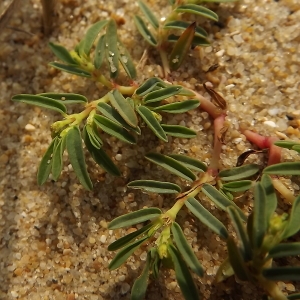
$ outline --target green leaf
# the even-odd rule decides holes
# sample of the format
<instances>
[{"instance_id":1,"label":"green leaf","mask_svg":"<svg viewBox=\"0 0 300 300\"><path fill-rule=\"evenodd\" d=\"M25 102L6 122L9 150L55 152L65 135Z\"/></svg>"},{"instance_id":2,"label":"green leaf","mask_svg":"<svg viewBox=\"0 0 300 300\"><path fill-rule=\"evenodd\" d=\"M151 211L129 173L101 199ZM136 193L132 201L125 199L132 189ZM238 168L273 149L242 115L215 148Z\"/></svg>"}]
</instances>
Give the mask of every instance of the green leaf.
<instances>
[{"instance_id":1,"label":"green leaf","mask_svg":"<svg viewBox=\"0 0 300 300\"><path fill-rule=\"evenodd\" d=\"M141 134L140 128L138 126L135 128L132 127L128 125L125 121L117 111L116 109L112 108L109 104L105 103L98 103L97 108L103 115L129 131L133 131L139 135ZM127 98L126 101L130 102L129 100L132 98Z\"/></svg>"},{"instance_id":2,"label":"green leaf","mask_svg":"<svg viewBox=\"0 0 300 300\"><path fill-rule=\"evenodd\" d=\"M197 133L193 130L183 126L175 125L161 124L161 126L166 134L172 136L182 138L195 138L197 135Z\"/></svg>"},{"instance_id":3,"label":"green leaf","mask_svg":"<svg viewBox=\"0 0 300 300\"><path fill-rule=\"evenodd\" d=\"M166 142L168 141L167 137L163 129L158 121L150 110L146 107L141 105L136 108L137 111L144 121L157 137L162 140Z\"/></svg>"},{"instance_id":4,"label":"green leaf","mask_svg":"<svg viewBox=\"0 0 300 300\"><path fill-rule=\"evenodd\" d=\"M252 181L250 180L243 180L239 181L236 181L224 184L223 184L222 188L228 191L233 192L243 192L249 190L252 186Z\"/></svg>"},{"instance_id":5,"label":"green leaf","mask_svg":"<svg viewBox=\"0 0 300 300\"><path fill-rule=\"evenodd\" d=\"M300 162L283 162L285 163L280 163L268 166L263 171L264 174L275 175L300 175Z\"/></svg>"},{"instance_id":6,"label":"green leaf","mask_svg":"<svg viewBox=\"0 0 300 300\"><path fill-rule=\"evenodd\" d=\"M116 23L112 18L108 23L107 25L105 38L106 40L106 55L110 72L110 76L113 80L114 79L118 76L119 68L119 55L118 46L117 27Z\"/></svg>"},{"instance_id":7,"label":"green leaf","mask_svg":"<svg viewBox=\"0 0 300 300\"><path fill-rule=\"evenodd\" d=\"M59 102L63 104L73 104L75 103L84 104L88 102L87 98L79 94L69 93L42 93L37 95L40 96L50 98Z\"/></svg>"},{"instance_id":8,"label":"green leaf","mask_svg":"<svg viewBox=\"0 0 300 300\"><path fill-rule=\"evenodd\" d=\"M149 223L138 230L131 233L117 240L108 246L108 250L110 251L114 251L119 249L123 247L138 237L143 234L150 229L153 225L153 223Z\"/></svg>"},{"instance_id":9,"label":"green leaf","mask_svg":"<svg viewBox=\"0 0 300 300\"><path fill-rule=\"evenodd\" d=\"M283 239L290 237L297 233L300 229L300 194L295 200L293 203L292 208L288 221L288 223L284 231L282 240Z\"/></svg>"},{"instance_id":10,"label":"green leaf","mask_svg":"<svg viewBox=\"0 0 300 300\"><path fill-rule=\"evenodd\" d=\"M180 86L171 86L169 87L163 88L157 91L154 91L147 94L143 99L146 104L153 102L157 102L168 98L175 95L179 94L180 91L182 87Z\"/></svg>"},{"instance_id":11,"label":"green leaf","mask_svg":"<svg viewBox=\"0 0 300 300\"><path fill-rule=\"evenodd\" d=\"M159 276L159 272L162 261L159 257L159 255L157 249L158 248L151 248L150 251L151 258L153 262L152 263L151 268L151 272L154 278L157 279Z\"/></svg>"},{"instance_id":12,"label":"green leaf","mask_svg":"<svg viewBox=\"0 0 300 300\"><path fill-rule=\"evenodd\" d=\"M54 180L56 181L59 177L62 171L63 165L63 154L66 147L66 138L64 135L64 137L56 139L56 142L53 150L52 163L52 175Z\"/></svg>"},{"instance_id":13,"label":"green leaf","mask_svg":"<svg viewBox=\"0 0 300 300\"><path fill-rule=\"evenodd\" d=\"M37 174L37 181L38 185L43 185L46 181L48 178L51 171L52 165L52 157L55 143L58 138L59 137L55 137L50 144L48 148L43 156L39 165L38 171Z\"/></svg>"},{"instance_id":14,"label":"green leaf","mask_svg":"<svg viewBox=\"0 0 300 300\"><path fill-rule=\"evenodd\" d=\"M152 34L147 27L147 26L141 17L137 16L134 16L134 21L137 28L140 33L147 42L151 45L155 47L157 46L157 42L155 38Z\"/></svg>"},{"instance_id":15,"label":"green leaf","mask_svg":"<svg viewBox=\"0 0 300 300\"><path fill-rule=\"evenodd\" d=\"M174 263L176 279L178 283L182 293L185 299L193 300L197 300L201 298L199 298L198 290L190 273L187 266L181 257L180 254L176 248L172 245L168 245L168 252L170 253L173 263Z\"/></svg>"},{"instance_id":16,"label":"green leaf","mask_svg":"<svg viewBox=\"0 0 300 300\"><path fill-rule=\"evenodd\" d=\"M255 248L259 249L261 246L268 227L268 223L266 219L266 197L261 183L257 183L254 188L254 198L253 219L253 228L252 237L252 242Z\"/></svg>"},{"instance_id":17,"label":"green leaf","mask_svg":"<svg viewBox=\"0 0 300 300\"><path fill-rule=\"evenodd\" d=\"M95 48L94 57L94 65L96 69L100 69L103 63L105 55L105 45L106 39L105 35L102 35L98 40L98 41Z\"/></svg>"},{"instance_id":18,"label":"green leaf","mask_svg":"<svg viewBox=\"0 0 300 300\"><path fill-rule=\"evenodd\" d=\"M111 229L116 229L129 226L149 220L157 217L161 215L162 213L160 209L156 208L147 208L132 212L127 214L116 218L109 223L108 228Z\"/></svg>"},{"instance_id":19,"label":"green leaf","mask_svg":"<svg viewBox=\"0 0 300 300\"><path fill-rule=\"evenodd\" d=\"M289 243L279 244L275 246L270 250L268 254L268 258L278 258L290 256L295 256L300 255L300 242L296 242L292 243Z\"/></svg>"},{"instance_id":20,"label":"green leaf","mask_svg":"<svg viewBox=\"0 0 300 300\"><path fill-rule=\"evenodd\" d=\"M284 148L286 148L292 150L292 148L296 145L300 145L298 142L286 140L280 140L282 141L278 141L274 142L274 145Z\"/></svg>"},{"instance_id":21,"label":"green leaf","mask_svg":"<svg viewBox=\"0 0 300 300\"><path fill-rule=\"evenodd\" d=\"M119 60L121 63L124 69L127 74L131 79L135 79L137 75L135 65L130 54L126 48L119 39L118 45L119 53Z\"/></svg>"},{"instance_id":22,"label":"green leaf","mask_svg":"<svg viewBox=\"0 0 300 300\"><path fill-rule=\"evenodd\" d=\"M264 277L265 277L269 280L278 281L286 281L284 280L292 281L296 281L300 280L300 267L272 267L274 268L267 269L263 269L262 273Z\"/></svg>"},{"instance_id":23,"label":"green leaf","mask_svg":"<svg viewBox=\"0 0 300 300\"><path fill-rule=\"evenodd\" d=\"M49 41L49 46L52 52L62 61L68 64L71 64L76 65L77 63L72 57L68 50L64 47L62 45L50 42Z\"/></svg>"},{"instance_id":24,"label":"green leaf","mask_svg":"<svg viewBox=\"0 0 300 300\"><path fill-rule=\"evenodd\" d=\"M95 162L106 171L110 174L114 176L121 176L121 174L118 168L117 167L110 158L105 152L102 148L98 149L94 147L89 139L89 138L85 132L83 132L83 138L87 149Z\"/></svg>"},{"instance_id":25,"label":"green leaf","mask_svg":"<svg viewBox=\"0 0 300 300\"><path fill-rule=\"evenodd\" d=\"M51 62L47 64L51 66L54 68L68 73L77 75L83 77L91 77L91 75L89 72L82 69L76 65L67 65L60 63L55 62Z\"/></svg>"},{"instance_id":26,"label":"green leaf","mask_svg":"<svg viewBox=\"0 0 300 300\"><path fill-rule=\"evenodd\" d=\"M229 260L228 256L223 262L218 269L218 270L215 277L215 282L218 283L219 283L225 280L231 276L234 275L234 270L233 270L231 265L229 261Z\"/></svg>"},{"instance_id":27,"label":"green leaf","mask_svg":"<svg viewBox=\"0 0 300 300\"><path fill-rule=\"evenodd\" d=\"M161 85L165 85L165 84L161 79L156 77L153 77L148 79L135 91L136 95L141 96L141 97L146 95L152 91L156 88L158 84Z\"/></svg>"},{"instance_id":28,"label":"green leaf","mask_svg":"<svg viewBox=\"0 0 300 300\"><path fill-rule=\"evenodd\" d=\"M12 101L17 101L32 105L38 106L44 108L51 109L60 113L64 116L67 111L67 110L64 104L60 103L60 102L43 96L26 94L20 94L12 97Z\"/></svg>"},{"instance_id":29,"label":"green leaf","mask_svg":"<svg viewBox=\"0 0 300 300\"><path fill-rule=\"evenodd\" d=\"M196 177L194 173L182 164L178 162L174 159L168 156L156 153L148 153L145 157L145 158L154 163L162 167L172 173L180 177L189 181L195 181Z\"/></svg>"},{"instance_id":30,"label":"green leaf","mask_svg":"<svg viewBox=\"0 0 300 300\"><path fill-rule=\"evenodd\" d=\"M201 222L207 226L213 231L224 239L226 240L228 237L228 233L225 226L215 217L207 210L194 198L188 198L188 200L184 202L187 207L200 221Z\"/></svg>"},{"instance_id":31,"label":"green leaf","mask_svg":"<svg viewBox=\"0 0 300 300\"><path fill-rule=\"evenodd\" d=\"M175 20L177 21L172 21L167 23L162 27L165 29L175 29L184 30L192 23L180 20ZM207 32L202 28L198 26L196 26L195 31L195 36L204 37L202 38L207 38L208 36Z\"/></svg>"},{"instance_id":32,"label":"green leaf","mask_svg":"<svg viewBox=\"0 0 300 300\"><path fill-rule=\"evenodd\" d=\"M202 277L203 275L203 269L196 256L192 248L187 241L178 223L174 222L173 223L171 229L177 248L187 264L191 269L194 272L199 276Z\"/></svg>"},{"instance_id":33,"label":"green leaf","mask_svg":"<svg viewBox=\"0 0 300 300\"><path fill-rule=\"evenodd\" d=\"M248 279L247 268L244 261L241 253L239 248L236 245L233 239L232 238L228 238L227 242L227 246L229 258L230 263L234 271L236 276L241 280L243 281L247 281Z\"/></svg>"},{"instance_id":34,"label":"green leaf","mask_svg":"<svg viewBox=\"0 0 300 300\"><path fill-rule=\"evenodd\" d=\"M129 125L134 128L136 128L138 124L138 120L136 115L133 109L128 100L124 98L122 94L117 90L113 90L113 91L108 93L109 100L111 104L118 112L128 125Z\"/></svg>"},{"instance_id":35,"label":"green leaf","mask_svg":"<svg viewBox=\"0 0 300 300\"><path fill-rule=\"evenodd\" d=\"M109 269L112 270L116 269L122 265L133 253L140 245L148 239L151 237L146 236L141 239L134 242L130 244L125 247L120 251L117 254L113 259L109 265Z\"/></svg>"},{"instance_id":36,"label":"green leaf","mask_svg":"<svg viewBox=\"0 0 300 300\"><path fill-rule=\"evenodd\" d=\"M90 52L95 40L102 29L107 25L108 21L106 20L101 20L92 25L87 31L84 37L81 41L78 46L78 51L80 56L82 56L82 54L85 54L88 58L90 53Z\"/></svg>"},{"instance_id":37,"label":"green leaf","mask_svg":"<svg viewBox=\"0 0 300 300\"><path fill-rule=\"evenodd\" d=\"M69 157L69 159L74 170L81 184L88 190L92 190L93 186L91 180L87 171L82 145L82 141L80 132L78 126L74 126L67 132L66 139L66 146Z\"/></svg>"},{"instance_id":38,"label":"green leaf","mask_svg":"<svg viewBox=\"0 0 300 300\"><path fill-rule=\"evenodd\" d=\"M254 164L247 164L249 165L244 165L240 167L236 167L229 169L220 171L219 174L220 179L223 181L235 181L243 179L248 178L254 175L258 172L260 168L258 165Z\"/></svg>"},{"instance_id":39,"label":"green leaf","mask_svg":"<svg viewBox=\"0 0 300 300\"><path fill-rule=\"evenodd\" d=\"M159 27L159 23L157 19L153 13L152 12L150 8L142 1L138 1L139 6L146 18L149 22L154 28L154 29L158 29Z\"/></svg>"},{"instance_id":40,"label":"green leaf","mask_svg":"<svg viewBox=\"0 0 300 300\"><path fill-rule=\"evenodd\" d=\"M94 121L97 126L107 133L113 136L114 136L122 141L132 144L136 144L136 140L135 137L131 135L128 131L121 126L107 118L97 114L95 115L94 116Z\"/></svg>"},{"instance_id":41,"label":"green leaf","mask_svg":"<svg viewBox=\"0 0 300 300\"><path fill-rule=\"evenodd\" d=\"M209 184L203 184L201 191L210 199L220 208L225 211L227 210L227 207L232 206L236 209L241 219L244 221L247 219L243 212L234 202L230 200L216 189L216 188Z\"/></svg>"},{"instance_id":42,"label":"green leaf","mask_svg":"<svg viewBox=\"0 0 300 300\"><path fill-rule=\"evenodd\" d=\"M176 154L167 155L177 161L178 161L186 167L192 170L199 172L206 172L207 168L207 167L205 164L198 160L184 155Z\"/></svg>"},{"instance_id":43,"label":"green leaf","mask_svg":"<svg viewBox=\"0 0 300 300\"><path fill-rule=\"evenodd\" d=\"M300 293L293 293L295 294L291 294L287 296L287 299L292 300L299 300L300 298Z\"/></svg>"},{"instance_id":44,"label":"green leaf","mask_svg":"<svg viewBox=\"0 0 300 300\"><path fill-rule=\"evenodd\" d=\"M235 229L238 235L241 242L243 255L244 260L247 261L251 260L252 256L252 251L250 242L245 228L243 222L238 213L235 207L231 206L227 208L228 213L231 219Z\"/></svg>"},{"instance_id":45,"label":"green leaf","mask_svg":"<svg viewBox=\"0 0 300 300\"><path fill-rule=\"evenodd\" d=\"M146 263L143 270L141 274L135 281L132 288L131 293L131 300L140 300L145 298L148 282L149 273L151 260L151 255L149 251L147 254L147 256Z\"/></svg>"},{"instance_id":46,"label":"green leaf","mask_svg":"<svg viewBox=\"0 0 300 300\"><path fill-rule=\"evenodd\" d=\"M181 188L177 185L169 182L165 182L150 180L136 180L131 182L127 185L127 186L131 188L138 189L142 189L142 190L154 193L179 193L181 192Z\"/></svg>"},{"instance_id":47,"label":"green leaf","mask_svg":"<svg viewBox=\"0 0 300 300\"><path fill-rule=\"evenodd\" d=\"M214 21L218 21L218 15L209 9L199 5L193 4L184 4L186 5L181 5L176 8L175 11L179 13L189 13L199 15L205 17Z\"/></svg>"},{"instance_id":48,"label":"green leaf","mask_svg":"<svg viewBox=\"0 0 300 300\"><path fill-rule=\"evenodd\" d=\"M193 109L197 108L200 104L201 103L197 100L184 100L186 101L172 103L156 107L151 110L156 111L161 111L175 114L184 113Z\"/></svg>"},{"instance_id":49,"label":"green leaf","mask_svg":"<svg viewBox=\"0 0 300 300\"><path fill-rule=\"evenodd\" d=\"M207 47L211 45L209 41L205 38L197 36L194 36L194 37L191 44L192 44L192 47L200 46L205 47ZM180 37L181 36L173 35L175 34L170 34L167 39L169 42L173 43L177 42Z\"/></svg>"},{"instance_id":50,"label":"green leaf","mask_svg":"<svg viewBox=\"0 0 300 300\"><path fill-rule=\"evenodd\" d=\"M90 143L97 149L100 149L102 147L103 143L97 129L97 127L95 131L92 125L86 124L83 130L84 134L86 134L89 139Z\"/></svg>"},{"instance_id":51,"label":"green leaf","mask_svg":"<svg viewBox=\"0 0 300 300\"><path fill-rule=\"evenodd\" d=\"M171 70L177 70L181 65L183 61L187 55L190 49L195 33L196 26L196 22L193 22L192 24L188 26L175 43L175 44L169 58L169 63Z\"/></svg>"}]
</instances>

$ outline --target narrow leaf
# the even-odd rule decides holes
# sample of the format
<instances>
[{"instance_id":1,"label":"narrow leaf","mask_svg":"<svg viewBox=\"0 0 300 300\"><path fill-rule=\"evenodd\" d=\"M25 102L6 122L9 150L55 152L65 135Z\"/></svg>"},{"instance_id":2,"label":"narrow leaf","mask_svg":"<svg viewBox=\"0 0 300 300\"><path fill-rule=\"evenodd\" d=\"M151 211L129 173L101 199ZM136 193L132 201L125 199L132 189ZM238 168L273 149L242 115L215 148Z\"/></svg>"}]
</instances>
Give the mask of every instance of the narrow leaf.
<instances>
[{"instance_id":1,"label":"narrow leaf","mask_svg":"<svg viewBox=\"0 0 300 300\"><path fill-rule=\"evenodd\" d=\"M45 97L37 95L24 94L20 94L12 97L12 100L22 102L28 104L37 106L49 109L59 112L64 115L67 111L67 110L64 104L63 104L58 101Z\"/></svg>"},{"instance_id":2,"label":"narrow leaf","mask_svg":"<svg viewBox=\"0 0 300 300\"><path fill-rule=\"evenodd\" d=\"M168 245L168 250L172 258L173 263L174 263L176 279L183 295L185 299L194 300L200 300L197 288L191 275L185 263L182 259L179 252L178 251L174 246L170 245Z\"/></svg>"},{"instance_id":3,"label":"narrow leaf","mask_svg":"<svg viewBox=\"0 0 300 300\"><path fill-rule=\"evenodd\" d=\"M105 35L102 35L98 40L98 42L97 42L94 54L94 65L96 69L100 69L103 63L105 55L105 45L106 39Z\"/></svg>"},{"instance_id":4,"label":"narrow leaf","mask_svg":"<svg viewBox=\"0 0 300 300\"><path fill-rule=\"evenodd\" d=\"M118 46L117 27L116 23L112 18L108 23L107 25L105 38L106 40L106 54L110 72L110 77L114 79L118 76L119 68L119 55Z\"/></svg>"},{"instance_id":5,"label":"narrow leaf","mask_svg":"<svg viewBox=\"0 0 300 300\"><path fill-rule=\"evenodd\" d=\"M300 255L300 242L295 242L293 243L289 243L279 244L275 246L269 251L268 256L268 257L273 258L278 258L290 256L295 256Z\"/></svg>"},{"instance_id":6,"label":"narrow leaf","mask_svg":"<svg viewBox=\"0 0 300 300\"><path fill-rule=\"evenodd\" d=\"M283 239L290 237L297 233L300 229L300 221L299 223L300 217L300 194L295 200L292 206L292 208L288 221L288 223L284 231L283 235Z\"/></svg>"},{"instance_id":7,"label":"narrow leaf","mask_svg":"<svg viewBox=\"0 0 300 300\"><path fill-rule=\"evenodd\" d=\"M220 236L225 240L228 238L228 233L225 226L215 217L207 210L194 198L188 198L188 200L184 202L187 207L201 222L207 226L213 231Z\"/></svg>"},{"instance_id":8,"label":"narrow leaf","mask_svg":"<svg viewBox=\"0 0 300 300\"><path fill-rule=\"evenodd\" d=\"M177 185L169 182L165 182L150 180L137 180L129 183L127 186L131 188L137 189L141 189L148 192L157 193L179 193L181 192L181 188Z\"/></svg>"},{"instance_id":9,"label":"narrow leaf","mask_svg":"<svg viewBox=\"0 0 300 300\"><path fill-rule=\"evenodd\" d=\"M170 55L169 60L170 68L173 70L177 70L181 65L183 61L187 55L189 50L190 50L195 33L196 26L196 22L194 22L188 27L187 27L176 42Z\"/></svg>"},{"instance_id":10,"label":"narrow leaf","mask_svg":"<svg viewBox=\"0 0 300 300\"><path fill-rule=\"evenodd\" d=\"M216 274L215 278L215 282L218 283L219 283L225 280L231 276L234 275L234 270L233 270L231 265L229 261L229 258L227 257L220 266Z\"/></svg>"},{"instance_id":11,"label":"narrow leaf","mask_svg":"<svg viewBox=\"0 0 300 300\"><path fill-rule=\"evenodd\" d=\"M194 36L191 44L191 48L193 48L197 46L207 47L211 45L209 41L205 38L197 36ZM175 34L170 34L167 39L169 42L173 43L177 42L180 37L181 36L173 35Z\"/></svg>"},{"instance_id":12,"label":"narrow leaf","mask_svg":"<svg viewBox=\"0 0 300 300\"><path fill-rule=\"evenodd\" d=\"M142 1L138 1L139 6L145 16L149 22L154 28L154 29L158 29L159 25L159 23L156 17L155 16L152 12L150 8Z\"/></svg>"},{"instance_id":13,"label":"narrow leaf","mask_svg":"<svg viewBox=\"0 0 300 300\"><path fill-rule=\"evenodd\" d=\"M287 296L287 299L290 300L299 300L300 298L300 293L293 293L295 294L291 294Z\"/></svg>"},{"instance_id":14,"label":"narrow leaf","mask_svg":"<svg viewBox=\"0 0 300 300\"><path fill-rule=\"evenodd\" d=\"M161 124L161 126L166 134L172 136L182 138L195 138L197 135L197 133L193 130L186 127L177 125L173 125Z\"/></svg>"},{"instance_id":15,"label":"narrow leaf","mask_svg":"<svg viewBox=\"0 0 300 300\"><path fill-rule=\"evenodd\" d=\"M292 281L296 281L300 280L300 267L272 267L274 268L267 269L263 269L262 273L264 277L265 277L270 280L277 281L286 281L284 280Z\"/></svg>"},{"instance_id":16,"label":"narrow leaf","mask_svg":"<svg viewBox=\"0 0 300 300\"><path fill-rule=\"evenodd\" d=\"M243 179L248 178L256 174L259 170L260 169L258 165L254 164L247 164L249 165L244 165L240 167L236 167L229 169L220 171L219 176L222 181L235 181Z\"/></svg>"},{"instance_id":17,"label":"narrow leaf","mask_svg":"<svg viewBox=\"0 0 300 300\"><path fill-rule=\"evenodd\" d=\"M147 208L132 212L127 214L116 218L109 223L108 228L111 229L115 229L129 226L149 220L157 217L161 215L162 213L160 209L156 208Z\"/></svg>"},{"instance_id":18,"label":"narrow leaf","mask_svg":"<svg viewBox=\"0 0 300 300\"><path fill-rule=\"evenodd\" d=\"M182 87L180 86L172 86L164 88L163 88L157 91L154 91L147 94L143 99L145 103L157 102L168 98L175 95L179 94L180 91Z\"/></svg>"},{"instance_id":19,"label":"narrow leaf","mask_svg":"<svg viewBox=\"0 0 300 300\"><path fill-rule=\"evenodd\" d=\"M107 133L111 135L116 137L122 141L132 144L136 144L136 140L134 136L133 136L126 130L121 126L107 118L100 115L95 115L94 117L94 121L97 126Z\"/></svg>"},{"instance_id":20,"label":"narrow leaf","mask_svg":"<svg viewBox=\"0 0 300 300\"><path fill-rule=\"evenodd\" d=\"M88 190L92 190L93 186L91 180L87 171L82 144L81 135L78 127L74 125L74 127L70 129L67 133L66 138L66 146L69 157L69 159L74 170L81 184Z\"/></svg>"},{"instance_id":21,"label":"narrow leaf","mask_svg":"<svg viewBox=\"0 0 300 300\"><path fill-rule=\"evenodd\" d=\"M150 92L156 87L158 83L163 85L164 83L161 79L156 77L153 77L148 79L136 90L135 94L142 97L143 96L144 96Z\"/></svg>"},{"instance_id":22,"label":"narrow leaf","mask_svg":"<svg viewBox=\"0 0 300 300\"><path fill-rule=\"evenodd\" d=\"M109 269L112 270L116 269L122 265L134 252L138 247L150 237L146 236L141 239L134 242L130 244L125 247L120 251L117 254L113 259L109 265Z\"/></svg>"},{"instance_id":23,"label":"narrow leaf","mask_svg":"<svg viewBox=\"0 0 300 300\"><path fill-rule=\"evenodd\" d=\"M147 26L141 17L137 16L134 16L134 21L137 28L140 33L147 42L151 45L155 47L157 46L157 42L155 38L152 34L147 27Z\"/></svg>"},{"instance_id":24,"label":"narrow leaf","mask_svg":"<svg viewBox=\"0 0 300 300\"><path fill-rule=\"evenodd\" d=\"M177 21L172 21L167 23L162 27L165 29L177 29L184 30L192 23L180 20L175 20ZM203 38L207 38L208 36L207 32L202 28L198 26L196 26L195 31L195 36L198 36Z\"/></svg>"},{"instance_id":25,"label":"narrow leaf","mask_svg":"<svg viewBox=\"0 0 300 300\"><path fill-rule=\"evenodd\" d=\"M300 145L300 144L294 141L284 140L280 140L282 141L278 141L274 142L274 145L284 148L290 149L290 150L296 145Z\"/></svg>"},{"instance_id":26,"label":"narrow leaf","mask_svg":"<svg viewBox=\"0 0 300 300\"><path fill-rule=\"evenodd\" d=\"M280 163L268 166L263 171L264 174L275 175L300 175L300 162L283 162L285 163Z\"/></svg>"},{"instance_id":27,"label":"narrow leaf","mask_svg":"<svg viewBox=\"0 0 300 300\"><path fill-rule=\"evenodd\" d=\"M52 52L62 61L68 64L76 65L77 63L72 57L68 50L64 47L62 45L50 42L49 41L49 46Z\"/></svg>"},{"instance_id":28,"label":"narrow leaf","mask_svg":"<svg viewBox=\"0 0 300 300\"><path fill-rule=\"evenodd\" d=\"M162 167L172 173L176 175L189 181L193 181L197 179L194 173L183 165L172 158L171 157L156 153L148 153L145 157L145 158L154 163Z\"/></svg>"},{"instance_id":29,"label":"narrow leaf","mask_svg":"<svg viewBox=\"0 0 300 300\"><path fill-rule=\"evenodd\" d=\"M87 98L79 94L67 93L43 93L41 94L37 94L40 96L50 98L59 102L63 104L69 104L80 103L84 104L88 102Z\"/></svg>"},{"instance_id":30,"label":"narrow leaf","mask_svg":"<svg viewBox=\"0 0 300 300\"><path fill-rule=\"evenodd\" d=\"M97 149L100 149L102 147L103 143L99 135L97 127L95 131L92 126L88 124L86 124L83 130L84 134L86 134L89 139L91 144Z\"/></svg>"},{"instance_id":31,"label":"narrow leaf","mask_svg":"<svg viewBox=\"0 0 300 300\"><path fill-rule=\"evenodd\" d=\"M77 75L83 77L91 77L91 75L89 72L82 69L76 65L67 65L60 63L54 62L50 62L48 65L52 66L54 68L68 73Z\"/></svg>"},{"instance_id":32,"label":"narrow leaf","mask_svg":"<svg viewBox=\"0 0 300 300\"><path fill-rule=\"evenodd\" d=\"M228 191L233 192L243 192L249 190L252 186L252 181L250 180L243 180L239 181L236 181L224 184L223 184L222 188Z\"/></svg>"},{"instance_id":33,"label":"narrow leaf","mask_svg":"<svg viewBox=\"0 0 300 300\"><path fill-rule=\"evenodd\" d=\"M197 100L184 100L186 101L172 103L156 107L151 110L156 111L161 111L175 114L184 113L193 109L197 108L200 104L201 103Z\"/></svg>"},{"instance_id":34,"label":"narrow leaf","mask_svg":"<svg viewBox=\"0 0 300 300\"><path fill-rule=\"evenodd\" d=\"M186 167L192 170L200 172L206 172L207 168L207 167L205 164L198 160L184 155L176 154L175 154L168 155L168 156L178 161Z\"/></svg>"},{"instance_id":35,"label":"narrow leaf","mask_svg":"<svg viewBox=\"0 0 300 300\"><path fill-rule=\"evenodd\" d=\"M168 141L167 137L163 129L158 121L154 116L152 112L146 107L141 105L136 108L137 111L144 121L157 137L162 140L166 142Z\"/></svg>"},{"instance_id":36,"label":"narrow leaf","mask_svg":"<svg viewBox=\"0 0 300 300\"><path fill-rule=\"evenodd\" d=\"M214 21L218 21L218 15L209 9L199 5L193 4L187 4L179 6L175 9L176 12L185 13L189 13L199 15L205 17Z\"/></svg>"},{"instance_id":37,"label":"narrow leaf","mask_svg":"<svg viewBox=\"0 0 300 300\"><path fill-rule=\"evenodd\" d=\"M53 152L52 163L52 175L54 180L56 181L59 177L61 173L63 166L63 154L66 147L66 140L65 136L61 138L57 138Z\"/></svg>"},{"instance_id":38,"label":"narrow leaf","mask_svg":"<svg viewBox=\"0 0 300 300\"><path fill-rule=\"evenodd\" d=\"M195 272L198 276L202 277L203 275L203 269L196 256L192 248L187 241L178 223L174 222L173 223L171 229L177 248L185 261L192 271Z\"/></svg>"},{"instance_id":39,"label":"narrow leaf","mask_svg":"<svg viewBox=\"0 0 300 300\"><path fill-rule=\"evenodd\" d=\"M135 65L129 52L119 39L118 45L119 53L119 60L121 63L124 69L127 74L131 79L135 79L137 75Z\"/></svg>"}]
</instances>

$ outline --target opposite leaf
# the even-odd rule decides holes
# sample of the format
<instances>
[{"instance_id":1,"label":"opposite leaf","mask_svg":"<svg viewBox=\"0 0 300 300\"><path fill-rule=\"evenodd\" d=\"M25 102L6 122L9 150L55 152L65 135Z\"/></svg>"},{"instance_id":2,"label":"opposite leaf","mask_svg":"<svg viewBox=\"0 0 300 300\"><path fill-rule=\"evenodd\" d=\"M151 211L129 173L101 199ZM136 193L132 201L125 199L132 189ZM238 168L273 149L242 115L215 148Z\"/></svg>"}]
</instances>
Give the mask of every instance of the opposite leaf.
<instances>
[{"instance_id":1,"label":"opposite leaf","mask_svg":"<svg viewBox=\"0 0 300 300\"><path fill-rule=\"evenodd\" d=\"M150 192L155 193L179 193L181 192L181 188L177 185L169 182L163 182L151 180L137 180L129 183L127 186L131 188L140 189Z\"/></svg>"}]
</instances>

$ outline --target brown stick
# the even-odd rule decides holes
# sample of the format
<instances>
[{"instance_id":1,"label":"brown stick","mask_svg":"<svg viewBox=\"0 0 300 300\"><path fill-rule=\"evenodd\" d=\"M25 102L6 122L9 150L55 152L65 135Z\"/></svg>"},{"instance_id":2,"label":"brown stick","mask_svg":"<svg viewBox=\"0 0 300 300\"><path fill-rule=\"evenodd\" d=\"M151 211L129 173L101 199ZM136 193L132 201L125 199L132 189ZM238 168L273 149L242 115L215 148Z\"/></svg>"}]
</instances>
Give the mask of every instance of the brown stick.
<instances>
[{"instance_id":1,"label":"brown stick","mask_svg":"<svg viewBox=\"0 0 300 300\"><path fill-rule=\"evenodd\" d=\"M14 11L19 7L20 7L20 0L13 0L3 12L0 12L0 33L4 27L5 27Z\"/></svg>"},{"instance_id":2,"label":"brown stick","mask_svg":"<svg viewBox=\"0 0 300 300\"><path fill-rule=\"evenodd\" d=\"M41 0L43 11L43 27L45 35L49 35L51 33L54 21L55 14L56 0Z\"/></svg>"}]
</instances>

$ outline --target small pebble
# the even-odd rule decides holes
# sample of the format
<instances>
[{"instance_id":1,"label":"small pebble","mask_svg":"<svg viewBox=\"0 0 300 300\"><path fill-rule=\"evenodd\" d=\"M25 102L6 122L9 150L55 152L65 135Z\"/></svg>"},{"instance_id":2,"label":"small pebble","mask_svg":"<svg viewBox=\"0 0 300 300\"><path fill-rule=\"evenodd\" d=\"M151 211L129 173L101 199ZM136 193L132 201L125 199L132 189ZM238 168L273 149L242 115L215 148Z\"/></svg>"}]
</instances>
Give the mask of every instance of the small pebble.
<instances>
[{"instance_id":1,"label":"small pebble","mask_svg":"<svg viewBox=\"0 0 300 300\"><path fill-rule=\"evenodd\" d=\"M33 126L33 125L28 123L27 125L26 123L25 130L31 132L36 130L35 126Z\"/></svg>"}]
</instances>

